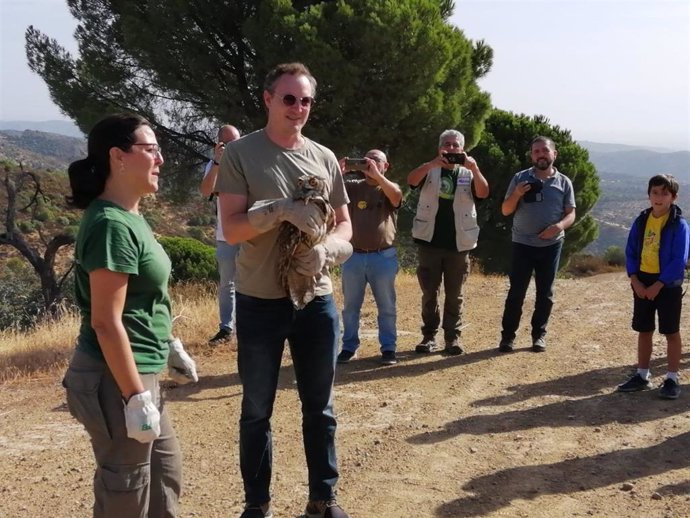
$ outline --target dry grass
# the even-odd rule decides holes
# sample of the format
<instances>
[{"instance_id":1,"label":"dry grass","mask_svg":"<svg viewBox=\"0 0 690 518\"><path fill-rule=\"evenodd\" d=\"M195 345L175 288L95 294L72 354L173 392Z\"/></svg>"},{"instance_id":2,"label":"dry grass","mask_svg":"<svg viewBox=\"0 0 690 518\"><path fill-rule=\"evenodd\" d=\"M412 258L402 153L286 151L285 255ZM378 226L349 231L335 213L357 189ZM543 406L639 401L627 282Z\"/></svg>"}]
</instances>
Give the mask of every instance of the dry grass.
<instances>
[{"instance_id":1,"label":"dry grass","mask_svg":"<svg viewBox=\"0 0 690 518\"><path fill-rule=\"evenodd\" d=\"M74 343L79 327L79 314L74 311L68 311L58 320L40 324L28 332L13 330L0 331L0 384L40 377L65 368L74 350ZM195 350L209 338L218 328L218 313L215 285L181 285L170 291L173 301L173 312L176 316L174 333L183 338L190 349Z\"/></svg>"},{"instance_id":2,"label":"dry grass","mask_svg":"<svg viewBox=\"0 0 690 518\"><path fill-rule=\"evenodd\" d=\"M39 377L65 368L72 354L79 326L79 318L75 312L69 312L58 321L41 324L29 332L0 331L0 384L12 381L18 381ZM214 350L207 345L207 340L218 330L218 314L216 285L182 284L171 289L174 319L174 334L182 339L187 349L195 355L209 356ZM416 337L419 327L419 304L420 296L417 279L414 273L400 272L396 281L399 308L398 323L400 335ZM361 315L362 329L375 329L377 314L371 293L368 289ZM342 309L341 283L339 277L333 277L337 307ZM472 278L490 280L494 276L486 276L473 269ZM597 263L594 267L601 271L602 264Z\"/></svg>"},{"instance_id":3,"label":"dry grass","mask_svg":"<svg viewBox=\"0 0 690 518\"><path fill-rule=\"evenodd\" d=\"M65 367L71 355L74 341L78 331L79 323L78 315L74 312L67 312L61 319L41 324L28 332L22 332L15 330L8 330L0 331L0 383L20 380L30 377L38 377Z\"/></svg>"}]
</instances>

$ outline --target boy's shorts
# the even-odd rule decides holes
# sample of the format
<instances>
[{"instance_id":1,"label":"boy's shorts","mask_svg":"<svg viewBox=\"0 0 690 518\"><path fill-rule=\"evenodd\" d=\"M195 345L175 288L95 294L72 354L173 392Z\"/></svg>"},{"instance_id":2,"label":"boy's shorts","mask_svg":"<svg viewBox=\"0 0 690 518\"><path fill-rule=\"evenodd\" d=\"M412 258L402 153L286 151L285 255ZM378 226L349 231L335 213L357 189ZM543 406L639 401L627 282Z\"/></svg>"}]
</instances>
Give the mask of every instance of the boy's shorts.
<instances>
[{"instance_id":1,"label":"boy's shorts","mask_svg":"<svg viewBox=\"0 0 690 518\"><path fill-rule=\"evenodd\" d=\"M632 324L632 329L638 332L653 332L655 328L655 313L658 313L659 327L659 333L667 335L679 332L682 303L682 286L662 288L654 300L642 299L633 293L634 299L634 304ZM649 286L658 280L658 274L647 274L641 271L637 277L645 286Z\"/></svg>"}]
</instances>

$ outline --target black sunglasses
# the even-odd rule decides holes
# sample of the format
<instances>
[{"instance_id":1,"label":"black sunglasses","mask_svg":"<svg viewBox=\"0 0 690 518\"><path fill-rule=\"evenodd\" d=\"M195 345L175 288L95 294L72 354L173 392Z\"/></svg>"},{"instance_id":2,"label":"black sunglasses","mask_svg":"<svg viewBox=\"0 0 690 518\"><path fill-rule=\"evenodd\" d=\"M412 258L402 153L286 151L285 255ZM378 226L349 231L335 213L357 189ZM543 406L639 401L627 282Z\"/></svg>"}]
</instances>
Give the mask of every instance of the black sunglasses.
<instances>
[{"instance_id":1,"label":"black sunglasses","mask_svg":"<svg viewBox=\"0 0 690 518\"><path fill-rule=\"evenodd\" d=\"M307 96L299 98L291 94L287 94L282 96L282 101L285 106L293 106L298 100L302 107L310 107L314 104L315 100L313 97Z\"/></svg>"}]
</instances>

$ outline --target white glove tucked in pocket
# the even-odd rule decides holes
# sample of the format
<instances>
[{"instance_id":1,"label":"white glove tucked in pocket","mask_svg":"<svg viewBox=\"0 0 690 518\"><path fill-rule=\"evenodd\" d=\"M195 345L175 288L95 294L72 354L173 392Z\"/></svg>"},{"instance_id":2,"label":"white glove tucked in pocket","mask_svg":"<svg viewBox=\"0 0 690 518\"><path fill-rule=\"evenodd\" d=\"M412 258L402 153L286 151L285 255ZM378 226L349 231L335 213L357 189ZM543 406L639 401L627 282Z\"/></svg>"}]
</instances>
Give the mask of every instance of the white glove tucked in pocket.
<instances>
[{"instance_id":1,"label":"white glove tucked in pocket","mask_svg":"<svg viewBox=\"0 0 690 518\"><path fill-rule=\"evenodd\" d=\"M147 391L131 396L126 404L124 411L127 432L127 436L142 443L147 443L152 441L159 437L160 433L160 412L152 400L151 391Z\"/></svg>"}]
</instances>

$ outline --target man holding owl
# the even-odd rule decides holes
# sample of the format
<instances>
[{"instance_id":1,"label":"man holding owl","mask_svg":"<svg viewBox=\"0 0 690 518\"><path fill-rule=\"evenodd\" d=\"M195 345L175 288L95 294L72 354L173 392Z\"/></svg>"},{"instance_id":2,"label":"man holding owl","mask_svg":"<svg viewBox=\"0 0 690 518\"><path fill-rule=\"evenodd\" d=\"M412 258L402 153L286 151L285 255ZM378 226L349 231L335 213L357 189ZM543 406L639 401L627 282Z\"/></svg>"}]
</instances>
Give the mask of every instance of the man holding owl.
<instances>
[{"instance_id":1,"label":"man holding owl","mask_svg":"<svg viewBox=\"0 0 690 518\"><path fill-rule=\"evenodd\" d=\"M338 479L335 445L336 422L332 397L339 331L339 320L333 296L329 267L341 263L351 255L351 225L347 207L348 199L337 161L332 151L305 137L301 131L308 119L314 102L316 80L302 63L289 63L276 66L265 78L263 97L268 116L266 127L227 145L222 158L217 184L224 235L228 243L241 243L237 260L236 309L239 374L243 390L240 424L240 463L244 485L246 506L240 518L272 518L270 487L272 466L271 418L285 340L289 344L302 408L304 441L309 477L309 499L305 512L307 518L348 518L335 499L335 486ZM304 233L320 237L314 247L305 249L294 257L295 268L302 274L316 278L315 297L300 311L294 307L278 275L278 233L282 221L288 221ZM335 214L335 228L325 236L327 223L318 205L293 198L298 180L305 175L316 175L323 178L325 195Z\"/></svg>"}]
</instances>

